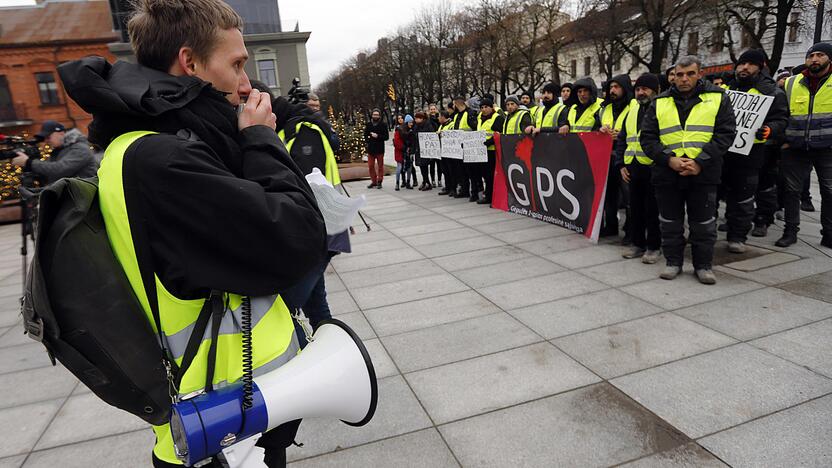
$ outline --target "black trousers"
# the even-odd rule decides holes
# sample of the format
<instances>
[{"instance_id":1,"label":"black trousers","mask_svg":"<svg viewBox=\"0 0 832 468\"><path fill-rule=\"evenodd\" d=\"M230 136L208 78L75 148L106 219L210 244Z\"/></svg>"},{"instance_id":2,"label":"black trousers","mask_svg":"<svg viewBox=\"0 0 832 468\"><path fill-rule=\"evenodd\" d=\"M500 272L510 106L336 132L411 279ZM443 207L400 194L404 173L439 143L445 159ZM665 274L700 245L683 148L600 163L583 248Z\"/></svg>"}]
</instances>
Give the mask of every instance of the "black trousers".
<instances>
[{"instance_id":1,"label":"black trousers","mask_svg":"<svg viewBox=\"0 0 832 468\"><path fill-rule=\"evenodd\" d=\"M490 201L492 200L494 185L494 175L496 167L496 150L488 150L488 161L485 165L483 177L485 182L484 194L486 200Z\"/></svg>"},{"instance_id":2,"label":"black trousers","mask_svg":"<svg viewBox=\"0 0 832 468\"><path fill-rule=\"evenodd\" d=\"M682 266L684 262L684 251L685 245L684 228L685 214L687 213L689 229L689 239L692 249L693 264L695 269L708 269L712 267L714 247L717 237L715 209L717 197L717 186L697 184L680 177L678 185L661 185L654 187L659 210L662 241L662 249L668 265L675 266Z\"/></svg>"},{"instance_id":3,"label":"black trousers","mask_svg":"<svg viewBox=\"0 0 832 468\"><path fill-rule=\"evenodd\" d=\"M619 193L621 182L620 172L611 161L609 166L604 206L602 233L609 234L618 234L619 228L618 216L619 202Z\"/></svg>"},{"instance_id":4,"label":"black trousers","mask_svg":"<svg viewBox=\"0 0 832 468\"><path fill-rule=\"evenodd\" d=\"M631 233L631 239L634 246L640 248L650 250L658 250L661 246L661 233L659 223L659 215L655 192L651 180L651 167L637 163L627 166L630 174L629 193L629 199L630 203L627 227Z\"/></svg>"},{"instance_id":5,"label":"black trousers","mask_svg":"<svg viewBox=\"0 0 832 468\"><path fill-rule=\"evenodd\" d=\"M430 172L430 177L431 183L435 185L437 181L438 182L442 182L443 168L440 160L432 159L429 164Z\"/></svg>"},{"instance_id":6,"label":"black trousers","mask_svg":"<svg viewBox=\"0 0 832 468\"><path fill-rule=\"evenodd\" d=\"M804 185L809 178L812 169L814 166L819 181L821 197L821 223L824 234L828 236L832 235L832 151L828 150L805 151L789 149L783 151L783 156L781 162L781 172L785 188L785 227L787 231L795 232L799 231L800 215L800 203Z\"/></svg>"},{"instance_id":7,"label":"black trousers","mask_svg":"<svg viewBox=\"0 0 832 468\"><path fill-rule=\"evenodd\" d=\"M725 159L722 176L726 206L725 214L728 230L726 239L730 242L745 242L752 227L752 222L755 216L754 202L759 180L759 168L752 164L748 157L729 155Z\"/></svg>"},{"instance_id":8,"label":"black trousers","mask_svg":"<svg viewBox=\"0 0 832 468\"><path fill-rule=\"evenodd\" d=\"M778 198L778 190L779 168L780 150L779 145L767 145L764 162L762 167L759 171L758 182L755 198L756 205L754 221L755 224L768 226L774 223L774 215L780 204Z\"/></svg>"},{"instance_id":9,"label":"black trousers","mask_svg":"<svg viewBox=\"0 0 832 468\"><path fill-rule=\"evenodd\" d=\"M465 170L463 161L460 159L450 159L450 169L453 175L453 183L452 188L456 190L460 194L464 196L470 196L468 180Z\"/></svg>"},{"instance_id":10,"label":"black trousers","mask_svg":"<svg viewBox=\"0 0 832 468\"><path fill-rule=\"evenodd\" d=\"M424 163L423 161L422 165L419 166L422 177L423 183L429 183L430 181L429 174L430 164L428 163Z\"/></svg>"},{"instance_id":11,"label":"black trousers","mask_svg":"<svg viewBox=\"0 0 832 468\"><path fill-rule=\"evenodd\" d=\"M439 161L442 167L442 171L445 177L445 189L450 192L455 192L456 188L456 182L454 178L453 163L453 159L443 158Z\"/></svg>"}]
</instances>

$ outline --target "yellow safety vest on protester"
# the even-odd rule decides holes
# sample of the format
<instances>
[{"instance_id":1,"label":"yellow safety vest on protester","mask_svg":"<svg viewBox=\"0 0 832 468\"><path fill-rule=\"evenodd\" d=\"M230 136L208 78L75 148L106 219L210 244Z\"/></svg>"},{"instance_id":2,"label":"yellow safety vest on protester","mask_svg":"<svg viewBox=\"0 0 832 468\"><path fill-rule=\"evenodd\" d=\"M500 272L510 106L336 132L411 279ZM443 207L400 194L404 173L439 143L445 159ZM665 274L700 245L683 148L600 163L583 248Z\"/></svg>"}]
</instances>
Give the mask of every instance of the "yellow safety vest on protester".
<instances>
[{"instance_id":1,"label":"yellow safety vest on protester","mask_svg":"<svg viewBox=\"0 0 832 468\"><path fill-rule=\"evenodd\" d=\"M568 120L570 127L570 132L574 133L585 132L591 132L595 126L596 121L595 117L601 106L602 99L595 99L597 100L585 110L579 119L577 119L577 104L573 105L569 110L568 116Z\"/></svg>"},{"instance_id":2,"label":"yellow safety vest on protester","mask_svg":"<svg viewBox=\"0 0 832 468\"><path fill-rule=\"evenodd\" d=\"M154 132L130 132L116 138L107 148L99 170L99 202L111 246L155 332L156 328L142 280L134 247L127 210L123 182L123 159L129 147L137 140ZM276 295L251 298L252 344L254 377L278 368L293 358L299 350L290 313L280 296ZM161 326L166 345L177 365L181 365L190 334L206 299L182 299L171 294L157 276L155 277ZM228 308L222 319L217 342L213 382L215 389L238 381L243 376L241 318L242 296L223 292L223 298ZM206 382L208 354L211 341L210 323L192 363L182 378L178 392L181 397L202 390ZM171 464L181 464L175 455L169 424L153 427L156 435L155 456ZM234 223L233 212L226 222ZM148 363L149 368L156 363Z\"/></svg>"},{"instance_id":3,"label":"yellow safety vest on protester","mask_svg":"<svg viewBox=\"0 0 832 468\"><path fill-rule=\"evenodd\" d=\"M506 116L504 123L503 128L502 134L510 135L515 134L522 134L524 129L521 129L520 127L523 115L527 114L529 112L522 109L518 109L515 113L510 116Z\"/></svg>"},{"instance_id":4,"label":"yellow safety vest on protester","mask_svg":"<svg viewBox=\"0 0 832 468\"><path fill-rule=\"evenodd\" d=\"M562 103L558 102L547 110L544 107L538 114L534 125L538 128L556 128L560 113L566 108Z\"/></svg>"},{"instance_id":5,"label":"yellow safety vest on protester","mask_svg":"<svg viewBox=\"0 0 832 468\"><path fill-rule=\"evenodd\" d=\"M468 114L469 110L467 109L463 112L457 112L452 120L453 122L453 129L469 131L474 130L470 126L468 122Z\"/></svg>"},{"instance_id":6,"label":"yellow safety vest on protester","mask_svg":"<svg viewBox=\"0 0 832 468\"><path fill-rule=\"evenodd\" d=\"M477 131L485 131L486 135L486 138L490 138L493 135L494 131L492 127L494 123L498 116L498 112L494 112L489 119L484 121L479 118ZM496 150L496 147L493 143L487 147L487 150L492 151Z\"/></svg>"},{"instance_id":7,"label":"yellow safety vest on protester","mask_svg":"<svg viewBox=\"0 0 832 468\"><path fill-rule=\"evenodd\" d=\"M820 85L816 93L812 96L807 85L809 79L801 74L788 78L785 84L786 93L789 103L790 116L785 134L787 143L793 148L804 149L827 149L832 147L832 82L829 77Z\"/></svg>"},{"instance_id":8,"label":"yellow safety vest on protester","mask_svg":"<svg viewBox=\"0 0 832 468\"><path fill-rule=\"evenodd\" d=\"M706 92L699 95L701 101L692 108L683 128L680 123L678 111L674 100L672 96L661 97L656 100L656 113L660 134L660 140L663 145L672 150L676 157L686 156L694 160L702 152L702 148L712 139L716 117L724 94L716 92Z\"/></svg>"},{"instance_id":9,"label":"yellow safety vest on protester","mask_svg":"<svg viewBox=\"0 0 832 468\"><path fill-rule=\"evenodd\" d=\"M543 107L539 105L533 105L535 106L531 106L528 110L532 119L533 123L537 121L538 117L538 115Z\"/></svg>"},{"instance_id":10,"label":"yellow safety vest on protester","mask_svg":"<svg viewBox=\"0 0 832 468\"><path fill-rule=\"evenodd\" d=\"M319 126L310 122L302 121L297 123L295 131L296 136L304 126L317 132L321 139L326 155L325 173L324 174L325 178L334 186L341 184L341 181L336 159L329 140ZM290 153L296 138L294 137L287 142L285 139L285 130L281 129L278 133L278 137L282 140Z\"/></svg>"},{"instance_id":11,"label":"yellow safety vest on protester","mask_svg":"<svg viewBox=\"0 0 832 468\"><path fill-rule=\"evenodd\" d=\"M633 99L629 106L629 111L625 123L626 141L627 145L624 154L624 163L629 166L635 158L641 165L652 165L653 161L643 151L639 139L641 130L638 125L638 116L640 105L638 101Z\"/></svg>"},{"instance_id":12,"label":"yellow safety vest on protester","mask_svg":"<svg viewBox=\"0 0 832 468\"><path fill-rule=\"evenodd\" d=\"M632 104L634 100L624 108L616 119L613 119L613 105L609 104L603 107L599 112L601 119L601 125L606 126L616 131L620 131L624 127L624 123Z\"/></svg>"}]
</instances>

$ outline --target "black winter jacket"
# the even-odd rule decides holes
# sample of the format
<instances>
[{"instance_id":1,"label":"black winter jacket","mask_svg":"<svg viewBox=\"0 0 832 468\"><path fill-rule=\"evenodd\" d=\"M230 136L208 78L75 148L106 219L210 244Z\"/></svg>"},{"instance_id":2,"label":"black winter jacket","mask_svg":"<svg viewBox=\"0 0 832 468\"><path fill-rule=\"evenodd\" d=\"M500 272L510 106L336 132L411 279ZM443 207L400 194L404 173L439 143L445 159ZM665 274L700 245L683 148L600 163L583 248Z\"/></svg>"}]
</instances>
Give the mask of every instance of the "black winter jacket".
<instances>
[{"instance_id":1,"label":"black winter jacket","mask_svg":"<svg viewBox=\"0 0 832 468\"><path fill-rule=\"evenodd\" d=\"M716 118L712 139L703 147L702 151L695 160L703 170L696 176L681 176L669 167L669 159L673 156L673 152L662 145L659 138L659 129L656 113L656 101L651 104L642 122L640 141L643 150L654 162L652 177L653 185L676 185L684 179L700 184L720 184L724 156L733 143L736 131L734 113L730 102L723 89L701 79L689 97L683 97L675 86L660 95L659 98L670 96L674 99L679 113L680 124L684 126L691 109L702 100L698 96L704 92L717 92L723 95Z\"/></svg>"},{"instance_id":2,"label":"black winter jacket","mask_svg":"<svg viewBox=\"0 0 832 468\"><path fill-rule=\"evenodd\" d=\"M384 142L389 139L389 131L386 124L380 119L378 122L368 121L365 127L364 135L366 143L366 150L369 155L383 155L385 152L385 147ZM370 133L376 133L378 137L372 137Z\"/></svg>"},{"instance_id":3,"label":"black winter jacket","mask_svg":"<svg viewBox=\"0 0 832 468\"><path fill-rule=\"evenodd\" d=\"M254 126L238 131L236 110L220 92L196 77L179 77L127 62L108 63L102 57L90 57L60 65L59 72L68 93L83 109L93 115L89 140L105 147L116 137L127 132L145 130L159 132L142 138L129 147L124 157L124 183L138 188L127 199L128 214L132 204L143 204L156 274L171 293L182 299L204 298L212 290L255 296L274 294L295 283L323 261L327 253L325 225L310 188L272 129L265 126Z\"/></svg>"},{"instance_id":4,"label":"black winter jacket","mask_svg":"<svg viewBox=\"0 0 832 468\"><path fill-rule=\"evenodd\" d=\"M763 165L765 160L766 146L770 144L778 144L783 139L789 116L789 106L785 92L777 86L773 79L764 72L760 72L754 81L743 83L735 79L730 86L731 90L746 92L753 87L765 95L774 96L774 100L764 121L764 125L771 129L771 133L766 144L754 144L748 156L728 151L725 162L733 163L737 162L746 164L750 167L760 169Z\"/></svg>"}]
</instances>

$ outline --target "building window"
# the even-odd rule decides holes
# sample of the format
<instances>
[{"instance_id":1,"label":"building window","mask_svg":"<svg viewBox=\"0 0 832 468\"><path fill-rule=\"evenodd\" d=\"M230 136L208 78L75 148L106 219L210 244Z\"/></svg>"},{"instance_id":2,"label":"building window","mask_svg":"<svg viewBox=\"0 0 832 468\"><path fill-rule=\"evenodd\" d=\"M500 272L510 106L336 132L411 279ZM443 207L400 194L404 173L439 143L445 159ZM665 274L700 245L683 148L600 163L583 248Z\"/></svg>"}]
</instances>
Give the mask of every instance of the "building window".
<instances>
[{"instance_id":1,"label":"building window","mask_svg":"<svg viewBox=\"0 0 832 468\"><path fill-rule=\"evenodd\" d=\"M711 44L711 52L715 53L719 53L723 51L724 47L724 30L720 25L712 29Z\"/></svg>"},{"instance_id":2,"label":"building window","mask_svg":"<svg viewBox=\"0 0 832 468\"><path fill-rule=\"evenodd\" d=\"M591 57L585 57L584 62L584 75L588 77L591 73Z\"/></svg>"},{"instance_id":3,"label":"building window","mask_svg":"<svg viewBox=\"0 0 832 468\"><path fill-rule=\"evenodd\" d=\"M570 64L570 74L573 78L577 78L577 61L573 59Z\"/></svg>"},{"instance_id":4,"label":"building window","mask_svg":"<svg viewBox=\"0 0 832 468\"><path fill-rule=\"evenodd\" d=\"M698 55L699 36L698 32L690 32L688 35L687 53L690 55Z\"/></svg>"},{"instance_id":5,"label":"building window","mask_svg":"<svg viewBox=\"0 0 832 468\"><path fill-rule=\"evenodd\" d=\"M5 122L17 120L14 109L14 106L12 101L11 94L6 76L0 75L0 122L5 121Z\"/></svg>"},{"instance_id":6,"label":"building window","mask_svg":"<svg viewBox=\"0 0 832 468\"><path fill-rule=\"evenodd\" d=\"M751 47L753 40L753 35L750 31L754 31L756 26L756 19L750 19L744 24L746 25L742 28L741 41L741 47L746 48Z\"/></svg>"},{"instance_id":7,"label":"building window","mask_svg":"<svg viewBox=\"0 0 832 468\"><path fill-rule=\"evenodd\" d=\"M258 77L264 84L270 88L277 87L277 81L275 65L275 61L270 59L265 60L257 60Z\"/></svg>"},{"instance_id":8,"label":"building window","mask_svg":"<svg viewBox=\"0 0 832 468\"><path fill-rule=\"evenodd\" d=\"M35 77L38 85L40 100L42 105L55 105L60 104L58 93L57 85L55 81L54 74L50 72L43 72L41 73L35 73Z\"/></svg>"},{"instance_id":9,"label":"building window","mask_svg":"<svg viewBox=\"0 0 832 468\"><path fill-rule=\"evenodd\" d=\"M788 42L798 42L798 36L800 13L792 13L790 19L789 29L788 36Z\"/></svg>"}]
</instances>

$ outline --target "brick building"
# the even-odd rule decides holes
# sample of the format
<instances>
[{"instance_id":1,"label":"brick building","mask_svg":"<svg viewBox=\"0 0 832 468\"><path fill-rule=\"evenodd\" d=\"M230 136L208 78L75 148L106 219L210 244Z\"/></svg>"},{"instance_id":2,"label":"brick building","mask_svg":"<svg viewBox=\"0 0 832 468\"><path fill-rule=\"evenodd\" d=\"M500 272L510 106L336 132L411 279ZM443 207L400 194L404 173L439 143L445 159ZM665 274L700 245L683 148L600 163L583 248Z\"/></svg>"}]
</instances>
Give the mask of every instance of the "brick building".
<instances>
[{"instance_id":1,"label":"brick building","mask_svg":"<svg viewBox=\"0 0 832 468\"><path fill-rule=\"evenodd\" d=\"M114 31L108 3L104 1L47 1L34 6L7 8L0 8L0 133L15 134L25 132L32 133L38 130L44 120L56 120L69 127L78 127L85 133L91 117L78 107L65 93L56 70L59 64L91 55L106 56L111 62L115 59L107 44L118 40L118 34Z\"/></svg>"}]
</instances>

